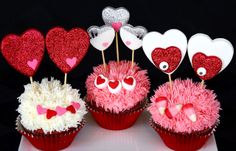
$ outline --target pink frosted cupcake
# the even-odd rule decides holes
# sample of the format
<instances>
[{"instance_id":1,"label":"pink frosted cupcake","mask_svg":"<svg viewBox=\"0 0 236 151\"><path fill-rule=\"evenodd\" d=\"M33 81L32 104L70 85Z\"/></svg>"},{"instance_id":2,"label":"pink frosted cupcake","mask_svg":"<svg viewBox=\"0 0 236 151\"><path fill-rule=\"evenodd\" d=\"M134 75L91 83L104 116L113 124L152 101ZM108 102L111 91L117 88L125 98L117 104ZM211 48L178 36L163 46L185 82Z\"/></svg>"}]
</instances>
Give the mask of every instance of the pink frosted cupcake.
<instances>
[{"instance_id":1,"label":"pink frosted cupcake","mask_svg":"<svg viewBox=\"0 0 236 151\"><path fill-rule=\"evenodd\" d=\"M51 79L52 80L43 79L41 83L35 82L25 85L25 91L19 98L20 105L17 110L20 114L17 119L17 130L30 141L32 145L41 150L46 150L51 151L56 150L60 150L69 146L72 142L74 138L83 126L84 124L84 115L87 113L84 101L80 98L80 94L78 94L78 90L74 89L69 85L61 85L60 81Z\"/></svg>"},{"instance_id":2,"label":"pink frosted cupcake","mask_svg":"<svg viewBox=\"0 0 236 151\"><path fill-rule=\"evenodd\" d=\"M88 77L86 81L87 95L87 106L90 111L98 124L102 127L108 129L116 130L128 128L134 124L140 114L144 109L146 105L146 98L149 91L150 85L146 70L142 70L135 64L131 69L131 62L127 61L122 61L118 63L114 61L110 61L107 66L107 69L105 70L102 64L94 68L94 72L90 75Z\"/></svg>"},{"instance_id":3,"label":"pink frosted cupcake","mask_svg":"<svg viewBox=\"0 0 236 151\"><path fill-rule=\"evenodd\" d=\"M200 149L204 145L207 140L212 134L215 128L219 122L219 117L220 103L217 101L216 96L212 91L205 88L205 86L201 87L200 83L193 83L191 79L184 80L178 80L173 81L173 85L172 94L170 91L169 82L162 85L155 91L155 95L151 99L151 106L147 109L151 114L152 119L151 121L151 125L159 134L165 144L170 148L179 151L183 151L187 150L190 151Z\"/></svg>"}]
</instances>

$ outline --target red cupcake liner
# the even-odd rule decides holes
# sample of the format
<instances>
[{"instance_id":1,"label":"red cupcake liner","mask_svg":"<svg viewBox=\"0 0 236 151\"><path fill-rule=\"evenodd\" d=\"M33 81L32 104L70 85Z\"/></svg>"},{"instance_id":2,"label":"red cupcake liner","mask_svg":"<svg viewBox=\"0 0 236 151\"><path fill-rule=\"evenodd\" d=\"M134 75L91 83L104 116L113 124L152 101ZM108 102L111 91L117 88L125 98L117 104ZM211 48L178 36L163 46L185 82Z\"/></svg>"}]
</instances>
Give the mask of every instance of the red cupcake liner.
<instances>
[{"instance_id":1,"label":"red cupcake liner","mask_svg":"<svg viewBox=\"0 0 236 151\"><path fill-rule=\"evenodd\" d=\"M18 117L16 123L16 127L17 131L27 138L33 146L41 150L48 151L55 151L63 149L69 146L72 142L77 134L84 125L85 121L83 120L77 128L72 128L64 132L54 132L49 134L49 133L47 134L29 131L24 128L20 122L20 117Z\"/></svg>"},{"instance_id":2,"label":"red cupcake liner","mask_svg":"<svg viewBox=\"0 0 236 151\"><path fill-rule=\"evenodd\" d=\"M86 108L87 106L87 108L90 112L97 123L97 124L103 128L111 130L121 130L126 129L132 126L137 120L140 115L144 110L147 106L147 101L146 99L140 103L136 106L131 109L117 114L118 113L114 113L103 110L100 108L98 108L94 105L92 105L87 102Z\"/></svg>"},{"instance_id":3,"label":"red cupcake liner","mask_svg":"<svg viewBox=\"0 0 236 151\"><path fill-rule=\"evenodd\" d=\"M164 128L157 124L152 120L150 122L150 126L159 134L163 141L166 146L173 150L178 151L195 151L201 148L207 141L211 135L212 135L215 128L216 127L209 128L202 131L199 131L191 133L177 133L170 130Z\"/></svg>"}]
</instances>

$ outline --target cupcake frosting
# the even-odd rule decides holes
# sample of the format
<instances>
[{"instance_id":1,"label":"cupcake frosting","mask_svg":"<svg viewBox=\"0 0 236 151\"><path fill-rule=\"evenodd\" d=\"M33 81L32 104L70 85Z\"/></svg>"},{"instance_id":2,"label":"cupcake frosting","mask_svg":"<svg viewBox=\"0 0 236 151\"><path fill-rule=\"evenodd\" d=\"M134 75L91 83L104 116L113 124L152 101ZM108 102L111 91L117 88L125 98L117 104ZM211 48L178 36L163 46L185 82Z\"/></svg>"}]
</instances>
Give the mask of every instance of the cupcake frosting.
<instances>
[{"instance_id":1,"label":"cupcake frosting","mask_svg":"<svg viewBox=\"0 0 236 151\"><path fill-rule=\"evenodd\" d=\"M146 70L141 70L135 63L132 69L130 61L121 61L118 63L114 61L110 61L107 66L105 71L103 64L93 68L94 72L90 75L88 77L86 81L87 95L87 101L91 101L95 102L97 107L101 107L107 111L112 111L110 112L118 113L129 109L135 106L139 102L146 98L149 91L150 85L149 79L148 79Z\"/></svg>"},{"instance_id":2,"label":"cupcake frosting","mask_svg":"<svg viewBox=\"0 0 236 151\"><path fill-rule=\"evenodd\" d=\"M151 99L151 105L148 109L151 114L153 121L158 124L165 128L178 132L190 133L194 131L200 131L212 127L219 122L219 116L220 104L216 98L216 96L213 91L205 88L205 86L202 87L200 83L193 83L191 79L183 80L178 79L172 82L172 93L170 93L170 87L169 82L162 85L155 91L155 95Z\"/></svg>"},{"instance_id":3,"label":"cupcake frosting","mask_svg":"<svg viewBox=\"0 0 236 151\"><path fill-rule=\"evenodd\" d=\"M77 89L73 89L69 84L63 85L57 80L53 79L49 80L45 78L40 82L34 82L30 84L25 85L25 91L18 99L20 103L19 107L17 110L20 114L21 120L21 124L27 129L32 131L37 130L42 130L46 133L55 131L59 132L67 130L70 128L76 128L81 121L82 121L83 117L86 113L86 109L84 101L81 99Z\"/></svg>"}]
</instances>

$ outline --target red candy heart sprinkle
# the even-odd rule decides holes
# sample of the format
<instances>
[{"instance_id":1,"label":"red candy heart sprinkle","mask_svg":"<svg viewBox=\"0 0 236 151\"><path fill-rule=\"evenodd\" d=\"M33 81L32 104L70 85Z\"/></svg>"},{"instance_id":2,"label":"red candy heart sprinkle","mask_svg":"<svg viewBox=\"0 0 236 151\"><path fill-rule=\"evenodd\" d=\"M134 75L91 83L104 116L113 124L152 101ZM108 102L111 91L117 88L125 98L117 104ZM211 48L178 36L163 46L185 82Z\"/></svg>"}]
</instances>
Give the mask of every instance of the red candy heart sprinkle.
<instances>
[{"instance_id":1,"label":"red candy heart sprinkle","mask_svg":"<svg viewBox=\"0 0 236 151\"><path fill-rule=\"evenodd\" d=\"M109 81L108 85L113 89L117 88L118 84L119 86L119 81L117 80L113 81Z\"/></svg>"},{"instance_id":2,"label":"red candy heart sprinkle","mask_svg":"<svg viewBox=\"0 0 236 151\"><path fill-rule=\"evenodd\" d=\"M52 29L47 33L46 40L46 45L49 55L52 60L57 66L57 67L65 73L68 73L78 65L84 57L87 52L89 45L89 36L87 32L80 28L76 28L72 29L68 32L64 29L59 27L57 27Z\"/></svg>"},{"instance_id":3,"label":"red candy heart sprinkle","mask_svg":"<svg viewBox=\"0 0 236 151\"><path fill-rule=\"evenodd\" d=\"M197 74L202 80L207 80L212 78L216 75L218 74L221 69L222 65L222 60L215 56L206 56L205 54L201 53L197 53L193 56L192 61L192 63L194 70Z\"/></svg>"},{"instance_id":4,"label":"red candy heart sprinkle","mask_svg":"<svg viewBox=\"0 0 236 151\"><path fill-rule=\"evenodd\" d=\"M172 46L169 47L165 49L163 48L155 48L152 52L151 57L152 55L152 59L157 68L158 68L164 72L169 73L170 73L175 70L178 66L181 60L181 52L179 48Z\"/></svg>"},{"instance_id":5,"label":"red candy heart sprinkle","mask_svg":"<svg viewBox=\"0 0 236 151\"><path fill-rule=\"evenodd\" d=\"M57 112L53 110L48 109L46 115L47 120L48 119L51 119L52 117L57 115Z\"/></svg>"},{"instance_id":6,"label":"red candy heart sprinkle","mask_svg":"<svg viewBox=\"0 0 236 151\"><path fill-rule=\"evenodd\" d=\"M127 79L127 76L124 80L125 83L129 85L133 85L134 79L132 77L128 77Z\"/></svg>"},{"instance_id":7,"label":"red candy heart sprinkle","mask_svg":"<svg viewBox=\"0 0 236 151\"><path fill-rule=\"evenodd\" d=\"M36 72L42 59L44 52L44 38L40 32L36 30L32 29L28 30L20 36L15 35L11 34L6 36L2 41L1 45L2 53L4 57L11 66L21 73L27 76L33 76Z\"/></svg>"},{"instance_id":8,"label":"red candy heart sprinkle","mask_svg":"<svg viewBox=\"0 0 236 151\"><path fill-rule=\"evenodd\" d=\"M66 110L71 112L73 114L77 113L76 112L76 111L73 105L71 105L67 107Z\"/></svg>"},{"instance_id":9,"label":"red candy heart sprinkle","mask_svg":"<svg viewBox=\"0 0 236 151\"><path fill-rule=\"evenodd\" d=\"M97 79L96 83L97 81L97 85L103 84L105 81L105 79L101 78L103 77L99 75L97 78Z\"/></svg>"}]
</instances>

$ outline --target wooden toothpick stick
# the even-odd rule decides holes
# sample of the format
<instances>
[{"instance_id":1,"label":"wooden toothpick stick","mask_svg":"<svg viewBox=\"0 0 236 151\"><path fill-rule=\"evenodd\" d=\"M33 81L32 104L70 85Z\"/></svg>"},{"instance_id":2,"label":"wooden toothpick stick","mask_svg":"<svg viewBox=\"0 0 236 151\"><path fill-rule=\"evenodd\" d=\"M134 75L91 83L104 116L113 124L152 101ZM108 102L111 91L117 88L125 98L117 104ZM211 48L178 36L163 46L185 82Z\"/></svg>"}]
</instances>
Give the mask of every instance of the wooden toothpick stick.
<instances>
[{"instance_id":1,"label":"wooden toothpick stick","mask_svg":"<svg viewBox=\"0 0 236 151\"><path fill-rule=\"evenodd\" d=\"M132 67L133 69L134 61L134 50L132 50Z\"/></svg>"},{"instance_id":2,"label":"wooden toothpick stick","mask_svg":"<svg viewBox=\"0 0 236 151\"><path fill-rule=\"evenodd\" d=\"M172 90L172 83L171 74L168 74L169 81L170 87L171 92Z\"/></svg>"},{"instance_id":3,"label":"wooden toothpick stick","mask_svg":"<svg viewBox=\"0 0 236 151\"><path fill-rule=\"evenodd\" d=\"M64 85L66 85L67 81L67 73L65 73L64 78Z\"/></svg>"},{"instance_id":4,"label":"wooden toothpick stick","mask_svg":"<svg viewBox=\"0 0 236 151\"><path fill-rule=\"evenodd\" d=\"M116 51L117 61L119 64L119 52L118 39L118 33L117 31L115 36L116 38Z\"/></svg>"},{"instance_id":5,"label":"wooden toothpick stick","mask_svg":"<svg viewBox=\"0 0 236 151\"><path fill-rule=\"evenodd\" d=\"M104 69L106 70L106 63L105 59L104 50L102 50L102 57Z\"/></svg>"},{"instance_id":6,"label":"wooden toothpick stick","mask_svg":"<svg viewBox=\"0 0 236 151\"><path fill-rule=\"evenodd\" d=\"M205 86L204 85L204 80L202 80L201 83L201 87Z\"/></svg>"},{"instance_id":7,"label":"wooden toothpick stick","mask_svg":"<svg viewBox=\"0 0 236 151\"><path fill-rule=\"evenodd\" d=\"M30 76L30 81L32 85L33 82L33 78L34 77Z\"/></svg>"}]
</instances>

